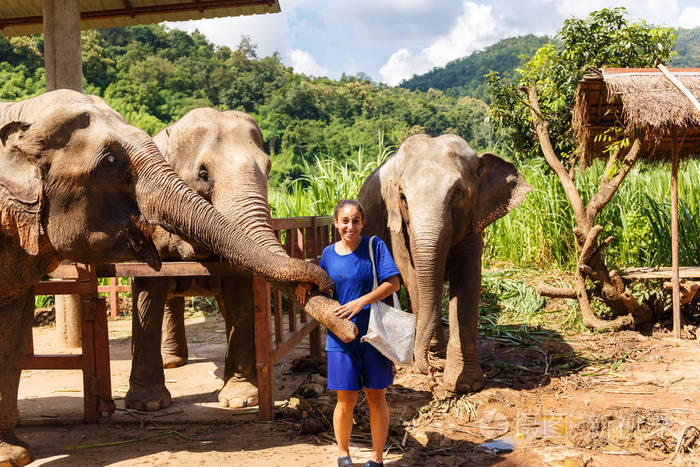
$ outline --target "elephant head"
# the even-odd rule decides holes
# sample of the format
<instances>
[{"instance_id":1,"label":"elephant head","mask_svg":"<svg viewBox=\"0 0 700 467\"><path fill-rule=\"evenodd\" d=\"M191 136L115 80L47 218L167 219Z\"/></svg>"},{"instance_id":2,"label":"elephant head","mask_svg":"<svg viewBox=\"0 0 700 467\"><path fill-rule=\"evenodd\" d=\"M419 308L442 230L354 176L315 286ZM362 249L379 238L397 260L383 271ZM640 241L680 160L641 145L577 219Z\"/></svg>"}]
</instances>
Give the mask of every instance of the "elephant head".
<instances>
[{"instance_id":1,"label":"elephant head","mask_svg":"<svg viewBox=\"0 0 700 467\"><path fill-rule=\"evenodd\" d=\"M154 136L154 141L179 177L226 218L238 225L262 250L279 257L278 261L290 260L273 231L267 195L267 179L271 163L262 146L262 134L255 120L246 113L238 111L221 111L211 108L199 108L191 111L175 123ZM303 309L342 338L352 339L358 330L348 321L337 318L331 311L338 303L316 294ZM211 250L198 244L170 235L160 229L155 233L155 242L162 258L183 259L195 259L209 256ZM291 283L303 281L306 262L296 262L304 267L297 271L290 267L284 282ZM291 286L278 283L288 296L293 296Z\"/></svg>"},{"instance_id":2,"label":"elephant head","mask_svg":"<svg viewBox=\"0 0 700 467\"><path fill-rule=\"evenodd\" d=\"M211 108L198 108L187 113L183 118L154 136L154 141L177 174L192 188L227 218L234 221L259 245L272 253L285 254L272 229L267 196L267 178L270 168L270 159L262 148L262 135L255 120L244 112L236 111L221 111ZM169 236L167 245L156 242L164 258L174 253L176 248L178 258L206 255L208 251Z\"/></svg>"},{"instance_id":3,"label":"elephant head","mask_svg":"<svg viewBox=\"0 0 700 467\"><path fill-rule=\"evenodd\" d=\"M154 143L145 132L127 124L122 117L99 98L66 90L58 90L22 102L1 106L0 127L0 197L4 224L13 223L22 250L31 257L48 248L57 259L65 258L86 263L140 259L158 268L161 263L151 237L154 224L201 245L272 281L296 280L317 283L322 289L330 287L331 281L319 267L262 250L247 234L184 184L167 163Z\"/></svg>"},{"instance_id":4,"label":"elephant head","mask_svg":"<svg viewBox=\"0 0 700 467\"><path fill-rule=\"evenodd\" d=\"M478 245L469 261L459 260L458 270L467 262L481 266L481 242L480 233L485 227L517 206L531 188L520 175L512 164L493 154L477 155L462 137L448 134L433 138L425 135L415 135L405 140L395 155L388 160L367 179L360 190L359 198L367 212L367 229L369 233L385 234L390 240L392 251L408 291L417 318L414 354L417 368L424 373L428 372L428 347L439 323L442 291L445 280L450 280L451 288L462 280L461 274L449 275L451 257L467 242ZM476 296L477 307L480 277L468 293ZM451 329L448 351L448 367L453 337ZM462 349L474 344L461 342L457 344Z\"/></svg>"}]
</instances>

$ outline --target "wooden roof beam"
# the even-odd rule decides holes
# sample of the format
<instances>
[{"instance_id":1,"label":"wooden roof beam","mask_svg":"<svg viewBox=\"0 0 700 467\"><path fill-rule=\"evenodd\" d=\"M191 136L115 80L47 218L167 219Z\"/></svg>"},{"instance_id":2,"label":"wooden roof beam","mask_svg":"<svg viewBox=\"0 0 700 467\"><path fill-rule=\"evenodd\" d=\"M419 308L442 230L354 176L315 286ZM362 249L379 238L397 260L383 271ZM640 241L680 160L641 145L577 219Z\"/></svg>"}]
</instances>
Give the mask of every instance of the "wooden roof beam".
<instances>
[{"instance_id":1,"label":"wooden roof beam","mask_svg":"<svg viewBox=\"0 0 700 467\"><path fill-rule=\"evenodd\" d=\"M164 13L172 13L192 11L196 10L201 11L215 9L229 8L266 5L271 6L274 4L274 0L213 0L205 2L193 1L162 5L157 5L138 7L127 7L118 9L100 10L81 12L81 20L87 20L102 19L120 17L133 17L151 14ZM13 25L25 25L42 24L42 16L32 16L0 19L0 29ZM122 0L126 2L130 3L129 0Z\"/></svg>"},{"instance_id":2,"label":"wooden roof beam","mask_svg":"<svg viewBox=\"0 0 700 467\"><path fill-rule=\"evenodd\" d=\"M130 0L122 0L123 5L126 10L132 10L133 8L132 4L131 4ZM135 13L131 15L132 18L135 17Z\"/></svg>"}]
</instances>

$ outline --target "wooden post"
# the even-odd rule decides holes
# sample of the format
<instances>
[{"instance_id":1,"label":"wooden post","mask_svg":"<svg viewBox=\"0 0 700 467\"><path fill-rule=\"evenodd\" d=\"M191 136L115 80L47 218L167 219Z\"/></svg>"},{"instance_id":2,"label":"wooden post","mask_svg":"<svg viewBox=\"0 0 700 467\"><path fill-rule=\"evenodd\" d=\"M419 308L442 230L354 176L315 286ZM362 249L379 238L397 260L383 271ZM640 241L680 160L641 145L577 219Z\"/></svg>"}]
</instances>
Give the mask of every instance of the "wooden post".
<instances>
[{"instance_id":1,"label":"wooden post","mask_svg":"<svg viewBox=\"0 0 700 467\"><path fill-rule=\"evenodd\" d=\"M672 152L671 191L671 230L672 252L672 298L673 320L673 330L675 338L680 339L681 335L680 293L679 272L679 247L678 224L678 179L679 157L679 148L676 144L675 130L671 134Z\"/></svg>"},{"instance_id":2,"label":"wooden post","mask_svg":"<svg viewBox=\"0 0 700 467\"><path fill-rule=\"evenodd\" d=\"M46 89L48 91L65 88L82 92L82 71L80 25L80 0L43 0L42 4Z\"/></svg>"},{"instance_id":3,"label":"wooden post","mask_svg":"<svg viewBox=\"0 0 700 467\"><path fill-rule=\"evenodd\" d=\"M273 378L273 363L271 359L272 348L270 336L270 319L271 315L270 304L270 286L263 278L253 276L253 283L255 318L255 339L257 380L259 399L259 419L268 421L274 419Z\"/></svg>"},{"instance_id":4,"label":"wooden post","mask_svg":"<svg viewBox=\"0 0 700 467\"><path fill-rule=\"evenodd\" d=\"M117 290L118 280L116 277L109 277L109 286L110 308L110 315L112 319L116 319L118 315L119 299Z\"/></svg>"},{"instance_id":5,"label":"wooden post","mask_svg":"<svg viewBox=\"0 0 700 467\"><path fill-rule=\"evenodd\" d=\"M321 338L320 325L316 325L309 335L310 354L310 358L320 360L321 358ZM316 222L316 216L311 221L310 233L309 237L310 241L310 249L308 256L312 257L315 264L319 261L319 248L318 241L319 241Z\"/></svg>"},{"instance_id":6,"label":"wooden post","mask_svg":"<svg viewBox=\"0 0 700 467\"><path fill-rule=\"evenodd\" d=\"M84 400L84 421L87 423L96 423L99 417L98 413L97 392L97 384L95 356L94 321L96 317L95 301L87 299L80 302L82 341L82 358L83 366L82 371L84 392L83 396Z\"/></svg>"}]
</instances>

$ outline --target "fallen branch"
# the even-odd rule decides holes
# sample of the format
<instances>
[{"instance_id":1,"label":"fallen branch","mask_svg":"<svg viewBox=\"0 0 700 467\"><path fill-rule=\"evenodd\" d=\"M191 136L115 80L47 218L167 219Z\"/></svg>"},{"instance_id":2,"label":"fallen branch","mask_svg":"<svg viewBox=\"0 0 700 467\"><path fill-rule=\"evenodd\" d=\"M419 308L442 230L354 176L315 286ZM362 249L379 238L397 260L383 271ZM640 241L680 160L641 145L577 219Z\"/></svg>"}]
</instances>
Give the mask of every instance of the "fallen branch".
<instances>
[{"instance_id":1,"label":"fallen branch","mask_svg":"<svg viewBox=\"0 0 700 467\"><path fill-rule=\"evenodd\" d=\"M549 286L544 284L541 284L536 287L536 292L541 296L553 298L566 298L575 299L577 298L575 290L570 288Z\"/></svg>"},{"instance_id":2,"label":"fallen branch","mask_svg":"<svg viewBox=\"0 0 700 467\"><path fill-rule=\"evenodd\" d=\"M76 450L89 449L93 448L114 446L150 440L153 439L173 434L187 440L193 441L195 440L175 430L168 430L168 431L152 435L142 437L104 443L100 443L84 445L70 446L66 447L67 450Z\"/></svg>"}]
</instances>

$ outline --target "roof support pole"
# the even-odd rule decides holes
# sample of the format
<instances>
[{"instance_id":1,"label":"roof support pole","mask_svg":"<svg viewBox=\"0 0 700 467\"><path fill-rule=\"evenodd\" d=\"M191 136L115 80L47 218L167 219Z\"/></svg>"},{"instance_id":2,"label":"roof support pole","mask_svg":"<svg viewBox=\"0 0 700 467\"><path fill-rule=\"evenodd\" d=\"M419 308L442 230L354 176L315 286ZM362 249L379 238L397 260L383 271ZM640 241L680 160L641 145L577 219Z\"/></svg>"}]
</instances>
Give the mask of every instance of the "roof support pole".
<instances>
[{"instance_id":1,"label":"roof support pole","mask_svg":"<svg viewBox=\"0 0 700 467\"><path fill-rule=\"evenodd\" d=\"M82 73L80 27L80 11L79 0L42 0L43 18L46 91L65 88L82 92Z\"/></svg>"},{"instance_id":2,"label":"roof support pole","mask_svg":"<svg viewBox=\"0 0 700 467\"><path fill-rule=\"evenodd\" d=\"M671 229L672 263L672 295L673 325L674 337L680 340L681 336L680 290L679 279L679 261L678 204L678 180L679 158L679 148L676 142L676 137L675 130L672 130L671 138L672 148L671 194Z\"/></svg>"},{"instance_id":3,"label":"roof support pole","mask_svg":"<svg viewBox=\"0 0 700 467\"><path fill-rule=\"evenodd\" d=\"M82 68L80 26L80 15L79 0L42 0L43 20L46 92L64 88L82 92ZM59 345L65 348L81 347L81 326L80 295L56 295L56 306L57 338Z\"/></svg>"}]
</instances>

